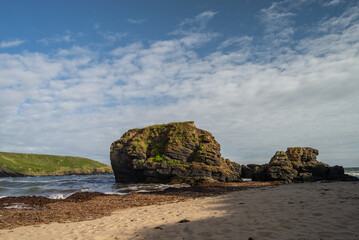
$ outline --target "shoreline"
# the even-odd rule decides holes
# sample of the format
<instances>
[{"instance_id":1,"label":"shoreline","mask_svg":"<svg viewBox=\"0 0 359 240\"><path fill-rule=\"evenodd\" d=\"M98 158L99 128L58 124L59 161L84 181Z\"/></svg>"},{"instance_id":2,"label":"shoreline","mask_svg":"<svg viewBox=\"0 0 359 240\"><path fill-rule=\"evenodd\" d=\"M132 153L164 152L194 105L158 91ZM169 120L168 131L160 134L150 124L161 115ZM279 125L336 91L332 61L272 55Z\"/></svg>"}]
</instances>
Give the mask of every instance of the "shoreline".
<instances>
[{"instance_id":1,"label":"shoreline","mask_svg":"<svg viewBox=\"0 0 359 240\"><path fill-rule=\"evenodd\" d=\"M282 184L283 182L278 181L274 182L246 182L220 183L204 184L200 186L177 188L168 188L162 191L155 191L143 193L132 193L124 195L107 194L96 192L77 192L64 199L54 199L38 196L28 196L8 197L0 198L0 229L11 229L22 226L36 225L46 223L58 222L60 223L72 221L76 222L96 219L101 217L110 215L114 210L144 206L177 202L203 197L215 196L234 191L247 190L245 189L265 186Z\"/></svg>"},{"instance_id":2,"label":"shoreline","mask_svg":"<svg viewBox=\"0 0 359 240\"><path fill-rule=\"evenodd\" d=\"M240 186L236 183L228 183L227 186L210 185L179 190L179 191L169 189L161 194L155 193L142 194L137 193L115 198L111 196L96 196L92 199L83 202L80 195L68 202L63 203L62 207L68 205L68 209L62 208L63 214L70 209L84 211L79 206L84 204L95 210L102 211L102 215L93 215L93 219L85 219L79 220L62 218L61 223L55 222L48 224L32 225L0 230L0 239L107 239L246 239L359 239L359 182L329 182L319 183L308 183L282 184L274 186L265 183L261 186ZM112 208L104 215L101 207L117 203L128 208ZM18 214L26 218L25 209ZM47 205L60 206L58 202ZM2 217L8 216L1 212ZM26 210L32 212L35 210Z\"/></svg>"}]
</instances>

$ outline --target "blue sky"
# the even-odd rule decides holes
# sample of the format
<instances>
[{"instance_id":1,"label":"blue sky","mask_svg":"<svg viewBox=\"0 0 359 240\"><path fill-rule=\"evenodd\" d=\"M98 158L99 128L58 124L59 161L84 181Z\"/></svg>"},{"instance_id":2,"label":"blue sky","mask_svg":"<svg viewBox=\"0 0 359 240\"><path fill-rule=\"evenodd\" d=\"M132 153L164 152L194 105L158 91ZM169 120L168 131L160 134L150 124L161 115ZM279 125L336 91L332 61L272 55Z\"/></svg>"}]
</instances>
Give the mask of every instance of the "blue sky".
<instances>
[{"instance_id":1,"label":"blue sky","mask_svg":"<svg viewBox=\"0 0 359 240\"><path fill-rule=\"evenodd\" d=\"M109 145L129 129L167 122L193 120L198 127L212 132L222 147L222 155L241 164L268 162L277 150L284 150L290 146L309 146L319 149L319 160L334 165L359 166L359 2L350 0L248 1L13 1L0 1L0 151L39 153L81 156L109 163Z\"/></svg>"}]
</instances>

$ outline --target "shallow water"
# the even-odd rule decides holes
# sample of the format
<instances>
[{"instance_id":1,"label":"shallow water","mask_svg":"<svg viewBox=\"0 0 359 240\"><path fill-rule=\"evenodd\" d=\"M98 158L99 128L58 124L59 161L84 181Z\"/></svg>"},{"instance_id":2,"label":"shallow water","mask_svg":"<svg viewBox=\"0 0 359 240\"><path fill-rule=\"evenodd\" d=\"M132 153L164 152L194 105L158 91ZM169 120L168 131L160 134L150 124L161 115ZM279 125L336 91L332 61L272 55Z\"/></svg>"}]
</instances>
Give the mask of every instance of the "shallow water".
<instances>
[{"instance_id":1,"label":"shallow water","mask_svg":"<svg viewBox=\"0 0 359 240\"><path fill-rule=\"evenodd\" d=\"M169 187L182 187L187 185L181 184L174 185L164 184L116 184L115 179L113 175L72 175L70 176L52 176L30 177L0 178L0 197L11 196L43 196L56 199L62 199L76 192L100 192L108 194L115 194L124 195L133 192L142 192L158 190L163 190Z\"/></svg>"},{"instance_id":2,"label":"shallow water","mask_svg":"<svg viewBox=\"0 0 359 240\"><path fill-rule=\"evenodd\" d=\"M108 194L115 194L124 195L133 192L142 192L159 190L163 190L169 187L183 187L189 185L181 184L174 185L164 184L116 184L115 179L113 175L73 175L69 176L52 176L30 177L4 178L0 178L0 198L8 196L43 196L55 199L62 199L76 192L100 192ZM359 168L345 168L345 173L359 178Z\"/></svg>"}]
</instances>

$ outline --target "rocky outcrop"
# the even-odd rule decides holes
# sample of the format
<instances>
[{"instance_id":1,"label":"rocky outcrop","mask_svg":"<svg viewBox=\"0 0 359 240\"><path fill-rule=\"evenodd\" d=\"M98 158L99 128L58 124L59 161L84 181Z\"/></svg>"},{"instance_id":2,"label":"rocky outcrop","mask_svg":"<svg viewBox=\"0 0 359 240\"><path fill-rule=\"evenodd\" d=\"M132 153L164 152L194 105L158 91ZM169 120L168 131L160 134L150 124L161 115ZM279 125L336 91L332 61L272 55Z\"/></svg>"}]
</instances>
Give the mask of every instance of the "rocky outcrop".
<instances>
[{"instance_id":1,"label":"rocky outcrop","mask_svg":"<svg viewBox=\"0 0 359 240\"><path fill-rule=\"evenodd\" d=\"M262 165L254 164L249 164L247 165L241 165L241 177L243 178L252 179L252 178L255 174L257 172L261 169Z\"/></svg>"},{"instance_id":2,"label":"rocky outcrop","mask_svg":"<svg viewBox=\"0 0 359 240\"><path fill-rule=\"evenodd\" d=\"M290 147L286 152L282 151L277 151L268 164L262 165L262 167L257 167L252 176L252 180L268 181L279 180L283 180L287 182L305 182L310 181L333 180L354 181L358 180L357 178L344 174L344 168L341 166L334 166L332 167L324 163L317 161L316 157L319 153L317 149L306 147L307 148L299 147Z\"/></svg>"},{"instance_id":3,"label":"rocky outcrop","mask_svg":"<svg viewBox=\"0 0 359 240\"><path fill-rule=\"evenodd\" d=\"M10 171L5 169L1 169L0 172L0 177L25 177L26 175L19 173Z\"/></svg>"},{"instance_id":4,"label":"rocky outcrop","mask_svg":"<svg viewBox=\"0 0 359 240\"><path fill-rule=\"evenodd\" d=\"M118 140L112 143L110 151L111 164L115 175L116 182L160 182L169 183L184 182L191 183L217 181L242 181L240 176L241 170L240 165L222 157L220 151L220 145L209 132L196 128L193 122L180 122L151 126L141 129L133 129L128 131Z\"/></svg>"}]
</instances>

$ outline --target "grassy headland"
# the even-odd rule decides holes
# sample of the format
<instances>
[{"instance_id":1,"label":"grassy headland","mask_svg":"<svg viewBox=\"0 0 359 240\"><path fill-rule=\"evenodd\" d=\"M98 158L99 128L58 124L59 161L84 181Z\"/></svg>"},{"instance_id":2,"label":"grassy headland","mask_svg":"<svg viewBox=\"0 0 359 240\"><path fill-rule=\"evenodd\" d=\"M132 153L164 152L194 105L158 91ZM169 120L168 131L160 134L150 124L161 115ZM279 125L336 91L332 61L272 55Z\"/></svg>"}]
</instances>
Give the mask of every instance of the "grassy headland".
<instances>
[{"instance_id":1,"label":"grassy headland","mask_svg":"<svg viewBox=\"0 0 359 240\"><path fill-rule=\"evenodd\" d=\"M99 162L89 159L80 157L62 156L35 154L14 153L0 152L0 176L30 176L53 175L87 174L101 174L112 173L112 168L109 166Z\"/></svg>"}]
</instances>

